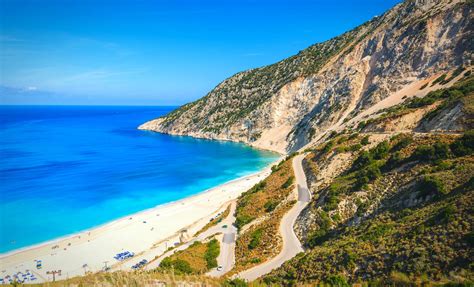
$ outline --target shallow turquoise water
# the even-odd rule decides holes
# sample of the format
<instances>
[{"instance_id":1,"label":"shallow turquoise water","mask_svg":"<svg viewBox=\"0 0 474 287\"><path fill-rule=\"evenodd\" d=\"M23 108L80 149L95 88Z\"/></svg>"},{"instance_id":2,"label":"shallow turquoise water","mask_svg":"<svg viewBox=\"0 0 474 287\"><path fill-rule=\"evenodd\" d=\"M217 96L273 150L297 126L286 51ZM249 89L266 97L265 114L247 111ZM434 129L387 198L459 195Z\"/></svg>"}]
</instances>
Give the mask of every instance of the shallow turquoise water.
<instances>
[{"instance_id":1,"label":"shallow turquoise water","mask_svg":"<svg viewBox=\"0 0 474 287\"><path fill-rule=\"evenodd\" d=\"M195 139L188 137L178 137L137 130L139 124L170 111L171 107L128 107L40 106L1 106L0 114L0 252L6 252L87 229L144 209L186 197L225 182L257 171L277 159L278 155L270 152L253 149L243 144Z\"/></svg>"}]
</instances>

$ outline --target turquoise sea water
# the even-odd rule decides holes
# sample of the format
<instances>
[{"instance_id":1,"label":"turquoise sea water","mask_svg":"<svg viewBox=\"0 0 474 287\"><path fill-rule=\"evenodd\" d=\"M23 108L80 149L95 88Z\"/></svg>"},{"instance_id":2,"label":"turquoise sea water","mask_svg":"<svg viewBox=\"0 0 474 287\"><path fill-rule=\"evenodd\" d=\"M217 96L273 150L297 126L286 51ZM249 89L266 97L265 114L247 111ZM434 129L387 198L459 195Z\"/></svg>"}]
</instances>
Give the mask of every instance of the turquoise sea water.
<instances>
[{"instance_id":1,"label":"turquoise sea water","mask_svg":"<svg viewBox=\"0 0 474 287\"><path fill-rule=\"evenodd\" d=\"M170 111L171 107L53 106L0 106L0 249L2 253L84 230L132 213L186 197L233 179L255 172L277 159L278 154L254 149L242 144L171 136L135 129L140 124Z\"/></svg>"}]
</instances>

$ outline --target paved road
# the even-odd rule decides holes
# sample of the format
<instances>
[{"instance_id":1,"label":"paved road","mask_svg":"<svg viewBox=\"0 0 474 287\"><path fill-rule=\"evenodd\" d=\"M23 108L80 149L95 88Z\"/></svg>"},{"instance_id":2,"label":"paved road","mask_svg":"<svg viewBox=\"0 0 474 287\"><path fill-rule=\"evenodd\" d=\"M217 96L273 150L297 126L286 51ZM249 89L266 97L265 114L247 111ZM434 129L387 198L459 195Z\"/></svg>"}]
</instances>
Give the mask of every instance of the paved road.
<instances>
[{"instance_id":1,"label":"paved road","mask_svg":"<svg viewBox=\"0 0 474 287\"><path fill-rule=\"evenodd\" d=\"M221 251L217 260L218 262L218 266L223 266L222 270L218 271L216 268L210 271L208 275L217 277L221 276L234 267L234 260L235 240L237 229L232 225L236 219L234 215L236 206L236 202L232 201L229 215L219 223L200 234L196 237L182 245L181 245L174 249L165 253L155 260L146 265L144 269L147 270L152 270L158 267L163 259L171 255L177 251L186 249L187 248L196 241L202 241L212 235L219 233L224 234L222 242L220 242L220 247Z\"/></svg>"},{"instance_id":2,"label":"paved road","mask_svg":"<svg viewBox=\"0 0 474 287\"><path fill-rule=\"evenodd\" d=\"M302 167L302 162L304 158L304 155L299 155L293 158L293 167L297 184L295 190L298 194L298 202L286 213L282 219L279 230L283 240L283 249L277 256L270 260L243 272L239 273L236 277L250 281L254 280L268 273L282 265L286 261L294 257L298 253L303 251L302 245L296 236L293 230L293 227L297 217L300 213L307 205L311 198L307 185L306 177Z\"/></svg>"},{"instance_id":3,"label":"paved road","mask_svg":"<svg viewBox=\"0 0 474 287\"><path fill-rule=\"evenodd\" d=\"M227 228L223 232L223 238L220 244L220 253L217 259L218 264L221 268L220 267L218 271L216 268L207 273L208 276L219 277L230 271L234 267L235 261L235 244L237 233L237 229L233 224L235 221L235 217L234 215L236 207L236 202L232 202L230 213L226 219L224 219L220 226L227 225Z\"/></svg>"}]
</instances>

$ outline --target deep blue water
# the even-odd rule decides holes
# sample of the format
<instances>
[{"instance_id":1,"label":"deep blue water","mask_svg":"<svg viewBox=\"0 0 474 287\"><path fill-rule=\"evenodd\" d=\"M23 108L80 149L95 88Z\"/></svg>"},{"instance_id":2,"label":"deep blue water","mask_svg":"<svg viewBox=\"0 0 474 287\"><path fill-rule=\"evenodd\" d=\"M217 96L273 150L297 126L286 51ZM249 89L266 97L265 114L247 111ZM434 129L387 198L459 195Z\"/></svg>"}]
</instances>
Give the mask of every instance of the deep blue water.
<instances>
[{"instance_id":1,"label":"deep blue water","mask_svg":"<svg viewBox=\"0 0 474 287\"><path fill-rule=\"evenodd\" d=\"M135 129L140 124L170 111L171 107L63 106L0 106L0 252L9 251L84 230L141 210L186 197L227 181L255 172L276 159L276 154L251 148L243 144L195 139L188 137L169 136Z\"/></svg>"}]
</instances>

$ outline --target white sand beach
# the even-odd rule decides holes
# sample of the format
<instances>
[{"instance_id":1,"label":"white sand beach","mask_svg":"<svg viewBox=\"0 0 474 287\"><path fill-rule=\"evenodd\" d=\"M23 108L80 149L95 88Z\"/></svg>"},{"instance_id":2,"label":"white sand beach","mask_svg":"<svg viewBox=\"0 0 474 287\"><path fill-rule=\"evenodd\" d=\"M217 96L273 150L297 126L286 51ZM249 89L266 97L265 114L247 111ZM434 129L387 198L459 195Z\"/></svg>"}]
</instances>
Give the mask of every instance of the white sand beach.
<instances>
[{"instance_id":1,"label":"white sand beach","mask_svg":"<svg viewBox=\"0 0 474 287\"><path fill-rule=\"evenodd\" d=\"M196 195L174 202L159 206L122 218L99 227L64 238L48 242L43 244L1 255L0 260L0 278L20 272L25 273L29 270L36 278L35 283L53 280L52 275L48 275L47 271L61 270L61 276L56 275L56 280L65 279L91 272L101 271L105 265L113 270L129 270L132 265L143 259L150 261L156 256L160 255L168 248L180 242L180 238L186 240L205 225L214 216L225 209L229 202L270 174L270 167L257 173L231 181ZM114 259L115 254L127 251L135 253L134 257L121 261ZM36 260L42 260L42 268L38 269L36 265Z\"/></svg>"}]
</instances>

